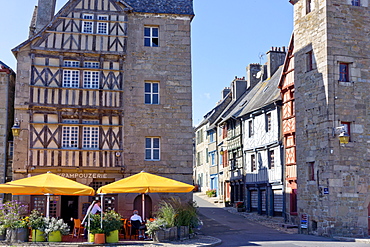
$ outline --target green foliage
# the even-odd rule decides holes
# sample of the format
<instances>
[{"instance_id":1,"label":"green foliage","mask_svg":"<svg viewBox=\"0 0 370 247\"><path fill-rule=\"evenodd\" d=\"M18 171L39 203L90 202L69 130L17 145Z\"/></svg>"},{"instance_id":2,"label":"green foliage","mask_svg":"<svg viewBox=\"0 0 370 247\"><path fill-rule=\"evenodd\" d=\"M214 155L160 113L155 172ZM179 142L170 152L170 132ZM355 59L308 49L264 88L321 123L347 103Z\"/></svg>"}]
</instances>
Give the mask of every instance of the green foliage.
<instances>
[{"instance_id":1,"label":"green foliage","mask_svg":"<svg viewBox=\"0 0 370 247\"><path fill-rule=\"evenodd\" d=\"M0 210L1 211L0 216L0 221L2 226L0 230L2 230L6 228L10 228L13 229L26 227L28 218L22 217L27 214L28 209L27 205L24 204L18 201L13 200L5 203L1 205Z\"/></svg>"},{"instance_id":2,"label":"green foliage","mask_svg":"<svg viewBox=\"0 0 370 247\"><path fill-rule=\"evenodd\" d=\"M120 230L122 226L122 222L121 220L122 216L114 211L112 210L103 214L103 227L106 232L106 233L109 237L110 232L114 231L115 230Z\"/></svg>"},{"instance_id":3,"label":"green foliage","mask_svg":"<svg viewBox=\"0 0 370 247\"><path fill-rule=\"evenodd\" d=\"M102 229L101 226L101 215L99 214L91 215L90 218L90 228L89 226L90 233L94 234L101 233L105 233L108 237L111 231L118 230L122 227L121 216L121 215L112 210L113 211L104 212L103 214Z\"/></svg>"},{"instance_id":4,"label":"green foliage","mask_svg":"<svg viewBox=\"0 0 370 247\"><path fill-rule=\"evenodd\" d=\"M45 223L43 215L38 211L35 208L31 213L29 217L28 224L28 225L30 228L42 231L46 230L45 229Z\"/></svg>"},{"instance_id":5,"label":"green foliage","mask_svg":"<svg viewBox=\"0 0 370 247\"><path fill-rule=\"evenodd\" d=\"M168 228L167 223L164 219L160 218L157 219L153 221L148 221L150 222L146 223L147 230L146 233L152 236L155 231L162 229Z\"/></svg>"},{"instance_id":6,"label":"green foliage","mask_svg":"<svg viewBox=\"0 0 370 247\"><path fill-rule=\"evenodd\" d=\"M104 233L104 231L101 227L101 216L100 214L90 215L90 224L88 228L90 232L90 233L95 234L100 233Z\"/></svg>"},{"instance_id":7,"label":"green foliage","mask_svg":"<svg viewBox=\"0 0 370 247\"><path fill-rule=\"evenodd\" d=\"M159 218L163 219L166 223L166 227L171 227L175 226L175 218L176 212L174 207L169 203L171 202L164 201L160 201L158 209L156 213L157 218Z\"/></svg>"},{"instance_id":8,"label":"green foliage","mask_svg":"<svg viewBox=\"0 0 370 247\"><path fill-rule=\"evenodd\" d=\"M214 189L210 189L206 191L206 195L209 197L215 197L216 195L216 190Z\"/></svg>"},{"instance_id":9,"label":"green foliage","mask_svg":"<svg viewBox=\"0 0 370 247\"><path fill-rule=\"evenodd\" d=\"M196 203L192 202L184 203L180 201L180 199L173 197L166 201L162 201L159 203L157 211L155 213L156 219L152 222L148 222L146 225L148 230L147 231L148 234L152 234L156 230L168 228L175 226L188 226L192 229L202 224L198 216L197 207Z\"/></svg>"}]
</instances>

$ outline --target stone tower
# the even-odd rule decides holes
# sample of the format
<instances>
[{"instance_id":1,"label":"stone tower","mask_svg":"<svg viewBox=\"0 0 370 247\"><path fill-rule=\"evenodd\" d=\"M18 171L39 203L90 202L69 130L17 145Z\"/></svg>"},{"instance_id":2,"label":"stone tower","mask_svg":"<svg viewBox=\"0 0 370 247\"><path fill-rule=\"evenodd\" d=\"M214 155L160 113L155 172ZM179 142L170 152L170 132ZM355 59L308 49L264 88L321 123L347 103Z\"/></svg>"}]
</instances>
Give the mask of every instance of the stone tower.
<instances>
[{"instance_id":1,"label":"stone tower","mask_svg":"<svg viewBox=\"0 0 370 247\"><path fill-rule=\"evenodd\" d=\"M295 97L297 154L298 194L298 216L308 218L307 229L305 224L301 225L301 232L329 236L337 235L348 236L368 236L370 226L368 222L370 194L368 189L370 185L369 166L370 157L369 146L370 137L369 96L368 92L370 88L370 44L368 39L370 23L368 0L295 0L290 2L294 5L294 21ZM341 125L350 137L349 143L340 144L338 135Z\"/></svg>"}]
</instances>

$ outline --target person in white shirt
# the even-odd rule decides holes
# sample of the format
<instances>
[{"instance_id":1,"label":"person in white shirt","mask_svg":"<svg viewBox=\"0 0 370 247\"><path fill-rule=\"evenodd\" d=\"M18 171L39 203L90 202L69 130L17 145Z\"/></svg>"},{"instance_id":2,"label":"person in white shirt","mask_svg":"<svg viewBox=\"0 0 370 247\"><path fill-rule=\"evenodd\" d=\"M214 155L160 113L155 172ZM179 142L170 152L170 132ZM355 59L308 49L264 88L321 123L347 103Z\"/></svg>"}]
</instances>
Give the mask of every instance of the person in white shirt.
<instances>
[{"instance_id":1,"label":"person in white shirt","mask_svg":"<svg viewBox=\"0 0 370 247\"><path fill-rule=\"evenodd\" d=\"M133 214L130 219L131 223L132 231L136 231L136 229L139 233L139 239L144 239L145 237L145 233L144 235L145 229L145 225L142 224L144 223L141 216L139 215L138 214L138 210L134 210L133 213Z\"/></svg>"},{"instance_id":2,"label":"person in white shirt","mask_svg":"<svg viewBox=\"0 0 370 247\"><path fill-rule=\"evenodd\" d=\"M101 212L101 206L100 208L101 202L99 201L95 201L95 203L91 211L91 215L93 215Z\"/></svg>"},{"instance_id":3,"label":"person in white shirt","mask_svg":"<svg viewBox=\"0 0 370 247\"><path fill-rule=\"evenodd\" d=\"M89 212L90 210L90 215L94 215L95 214L101 213L102 210L100 206L101 206L101 202L98 200L96 200L92 202L92 203L89 207L87 211ZM87 227L88 223L87 221L88 219L88 214L86 214L82 222L82 224L85 226L84 231L84 238L87 239L88 233Z\"/></svg>"}]
</instances>

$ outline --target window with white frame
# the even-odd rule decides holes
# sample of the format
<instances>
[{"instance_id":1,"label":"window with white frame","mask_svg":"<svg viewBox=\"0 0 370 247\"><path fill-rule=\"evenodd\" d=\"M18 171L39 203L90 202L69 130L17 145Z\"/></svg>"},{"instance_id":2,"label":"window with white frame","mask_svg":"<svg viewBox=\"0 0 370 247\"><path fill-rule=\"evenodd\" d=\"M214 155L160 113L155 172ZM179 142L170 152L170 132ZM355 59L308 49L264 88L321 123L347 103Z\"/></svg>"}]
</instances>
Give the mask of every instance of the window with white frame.
<instances>
[{"instance_id":1,"label":"window with white frame","mask_svg":"<svg viewBox=\"0 0 370 247\"><path fill-rule=\"evenodd\" d=\"M99 72L97 71L84 71L83 87L86 88L90 88L94 89L99 88Z\"/></svg>"},{"instance_id":2,"label":"window with white frame","mask_svg":"<svg viewBox=\"0 0 370 247\"><path fill-rule=\"evenodd\" d=\"M144 46L154 47L158 47L159 45L159 28L156 26L144 26Z\"/></svg>"},{"instance_id":3,"label":"window with white frame","mask_svg":"<svg viewBox=\"0 0 370 247\"><path fill-rule=\"evenodd\" d=\"M97 33L100 34L108 34L108 22L98 22L97 25ZM99 15L98 17L98 21L106 21L108 20L108 16L104 15Z\"/></svg>"},{"instance_id":4,"label":"window with white frame","mask_svg":"<svg viewBox=\"0 0 370 247\"><path fill-rule=\"evenodd\" d=\"M93 126L84 126L83 129L83 148L86 149L98 149L99 141L99 127ZM99 121L97 120L83 120L83 124L90 125L95 125L99 124Z\"/></svg>"},{"instance_id":5,"label":"window with white frame","mask_svg":"<svg viewBox=\"0 0 370 247\"><path fill-rule=\"evenodd\" d=\"M93 15L91 14L84 14L83 17L84 21L82 22L83 28L82 32L85 33L93 33Z\"/></svg>"},{"instance_id":6,"label":"window with white frame","mask_svg":"<svg viewBox=\"0 0 370 247\"><path fill-rule=\"evenodd\" d=\"M80 66L80 62L78 61L69 60L65 60L63 63L64 67L78 67Z\"/></svg>"},{"instance_id":7,"label":"window with white frame","mask_svg":"<svg viewBox=\"0 0 370 247\"><path fill-rule=\"evenodd\" d=\"M152 161L160 160L160 138L156 137L146 137L145 146L145 160L154 160Z\"/></svg>"},{"instance_id":8,"label":"window with white frame","mask_svg":"<svg viewBox=\"0 0 370 247\"><path fill-rule=\"evenodd\" d=\"M65 148L77 148L78 146L78 126L76 126L72 125L78 123L78 120L63 120L63 123L68 124L72 124L70 125L63 126L62 131L62 147Z\"/></svg>"},{"instance_id":9,"label":"window with white frame","mask_svg":"<svg viewBox=\"0 0 370 247\"><path fill-rule=\"evenodd\" d=\"M77 88L79 85L79 71L77 70L64 69L63 72L63 77L62 86L64 87ZM73 61L67 60L63 62L64 67L79 67L79 61Z\"/></svg>"},{"instance_id":10,"label":"window with white frame","mask_svg":"<svg viewBox=\"0 0 370 247\"><path fill-rule=\"evenodd\" d=\"M77 88L79 85L79 71L77 70L64 70L63 73L63 82L62 86L64 87Z\"/></svg>"},{"instance_id":11,"label":"window with white frame","mask_svg":"<svg viewBox=\"0 0 370 247\"><path fill-rule=\"evenodd\" d=\"M159 83L157 82L145 82L144 89L145 93L144 91L145 97L144 95L145 100L145 104L159 104Z\"/></svg>"},{"instance_id":12,"label":"window with white frame","mask_svg":"<svg viewBox=\"0 0 370 247\"><path fill-rule=\"evenodd\" d=\"M351 0L352 5L355 6L361 6L360 0Z\"/></svg>"},{"instance_id":13,"label":"window with white frame","mask_svg":"<svg viewBox=\"0 0 370 247\"><path fill-rule=\"evenodd\" d=\"M99 68L99 62L97 62L85 61L84 63L84 67L87 68Z\"/></svg>"}]
</instances>

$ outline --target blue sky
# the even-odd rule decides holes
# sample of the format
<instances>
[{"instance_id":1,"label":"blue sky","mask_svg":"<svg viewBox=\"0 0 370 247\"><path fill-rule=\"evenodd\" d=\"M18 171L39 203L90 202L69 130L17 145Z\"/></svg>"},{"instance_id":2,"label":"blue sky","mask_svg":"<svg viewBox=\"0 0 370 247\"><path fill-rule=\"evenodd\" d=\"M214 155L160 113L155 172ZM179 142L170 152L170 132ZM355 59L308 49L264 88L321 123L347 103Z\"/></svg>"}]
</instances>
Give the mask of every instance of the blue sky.
<instances>
[{"instance_id":1,"label":"blue sky","mask_svg":"<svg viewBox=\"0 0 370 247\"><path fill-rule=\"evenodd\" d=\"M196 125L202 120L204 115L215 106L216 102L221 99L221 91L224 87L228 87L235 76L241 77L246 76L246 66L251 63L265 62L265 54L272 46L279 47L288 45L293 26L293 7L288 0L194 0L194 6L195 16L192 23L192 55L193 87L193 124ZM10 50L27 39L29 26L34 7L38 0L0 0L0 26L0 60L16 71L16 61ZM68 0L57 0L57 9L63 6Z\"/></svg>"}]
</instances>

